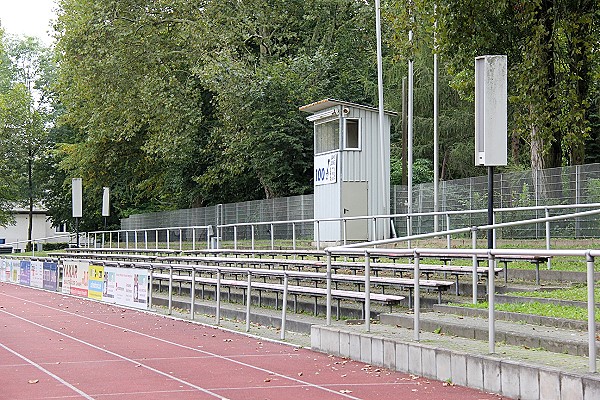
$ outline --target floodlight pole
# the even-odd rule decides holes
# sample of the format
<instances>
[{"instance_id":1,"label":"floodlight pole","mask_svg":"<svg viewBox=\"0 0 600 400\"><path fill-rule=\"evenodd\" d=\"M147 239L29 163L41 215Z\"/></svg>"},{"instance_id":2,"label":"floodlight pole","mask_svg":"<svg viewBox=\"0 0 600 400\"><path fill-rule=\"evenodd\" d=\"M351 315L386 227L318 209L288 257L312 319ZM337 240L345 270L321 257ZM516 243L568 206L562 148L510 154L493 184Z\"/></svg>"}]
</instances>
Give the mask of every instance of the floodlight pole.
<instances>
[{"instance_id":1,"label":"floodlight pole","mask_svg":"<svg viewBox=\"0 0 600 400\"><path fill-rule=\"evenodd\" d=\"M487 216L489 221L487 221L488 225L493 225L494 193L494 166L488 166L488 212ZM489 228L487 235L488 249L494 248L493 232L493 228Z\"/></svg>"},{"instance_id":2,"label":"floodlight pole","mask_svg":"<svg viewBox=\"0 0 600 400\"><path fill-rule=\"evenodd\" d=\"M385 160L384 135L384 103L383 80L382 53L381 23L380 0L375 0L376 16L376 25L377 47L377 69L378 89L379 135L380 167L381 167L382 193L382 207L383 214L387 214L387 210L389 202L389 197L387 194L387 188L389 185L389 178L386 183L385 176L386 163ZM377 238L377 233L373 231L373 238Z\"/></svg>"},{"instance_id":3,"label":"floodlight pole","mask_svg":"<svg viewBox=\"0 0 600 400\"><path fill-rule=\"evenodd\" d=\"M433 198L434 213L434 232L439 231L439 217L437 213L439 210L439 192L438 194L439 184L439 122L438 118L439 112L439 99L438 95L439 91L438 83L439 75L437 40L436 34L437 30L437 5L434 4L434 16L435 20L434 25L434 66L433 103L433 141L434 151L433 156L434 178Z\"/></svg>"}]
</instances>

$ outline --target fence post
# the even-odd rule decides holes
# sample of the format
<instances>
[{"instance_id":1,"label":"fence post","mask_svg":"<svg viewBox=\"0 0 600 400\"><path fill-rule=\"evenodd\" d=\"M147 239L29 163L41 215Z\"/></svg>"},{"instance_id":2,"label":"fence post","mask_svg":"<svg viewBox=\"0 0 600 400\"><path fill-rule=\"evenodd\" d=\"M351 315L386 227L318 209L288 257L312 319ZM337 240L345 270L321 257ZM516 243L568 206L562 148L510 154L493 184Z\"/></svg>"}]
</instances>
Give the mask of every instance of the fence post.
<instances>
[{"instance_id":1,"label":"fence post","mask_svg":"<svg viewBox=\"0 0 600 400\"><path fill-rule=\"evenodd\" d=\"M148 306L150 310L152 309L153 301L153 270L152 265L149 269L149 281L148 300Z\"/></svg>"},{"instance_id":2,"label":"fence post","mask_svg":"<svg viewBox=\"0 0 600 400\"><path fill-rule=\"evenodd\" d=\"M251 249L254 250L255 248L255 229L254 225L251 225Z\"/></svg>"},{"instance_id":3,"label":"fence post","mask_svg":"<svg viewBox=\"0 0 600 400\"><path fill-rule=\"evenodd\" d=\"M274 250L274 224L270 224L270 228L271 232L270 231L271 241L271 250Z\"/></svg>"}]
</instances>

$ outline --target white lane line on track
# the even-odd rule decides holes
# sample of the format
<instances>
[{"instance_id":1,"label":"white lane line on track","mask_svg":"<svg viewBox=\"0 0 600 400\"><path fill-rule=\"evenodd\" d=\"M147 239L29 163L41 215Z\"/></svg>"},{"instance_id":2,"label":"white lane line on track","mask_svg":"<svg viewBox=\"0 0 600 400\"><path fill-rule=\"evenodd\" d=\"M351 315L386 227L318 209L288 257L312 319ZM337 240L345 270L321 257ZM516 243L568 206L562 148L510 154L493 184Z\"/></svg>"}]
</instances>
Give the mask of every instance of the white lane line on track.
<instances>
[{"instance_id":1,"label":"white lane line on track","mask_svg":"<svg viewBox=\"0 0 600 400\"><path fill-rule=\"evenodd\" d=\"M89 400L94 400L94 398L79 389L71 384L60 377L54 374L40 365L31 360L17 352L11 349L2 343L0 343L0 347L11 353L16 356L23 360L27 363L33 366L69 388L79 394L83 397Z\"/></svg>"},{"instance_id":2,"label":"white lane line on track","mask_svg":"<svg viewBox=\"0 0 600 400\"><path fill-rule=\"evenodd\" d=\"M198 352L223 360L227 361L285 379L295 382L301 385L318 389L350 399L357 400L361 400L360 398L336 391L328 388L324 386L315 384L260 367L214 353L173 342L165 339L159 338L153 336L142 332L136 331L130 328L112 324L107 322L96 320L92 318L53 307L30 300L10 295L1 292L0 295L13 298L64 313L77 317L122 330L126 329L130 332L168 344L178 347ZM109 304L97 303L107 306Z\"/></svg>"},{"instance_id":3,"label":"white lane line on track","mask_svg":"<svg viewBox=\"0 0 600 400\"><path fill-rule=\"evenodd\" d=\"M46 327L33 321L31 321L2 309L0 309L0 312L47 330L65 337L113 356L129 362L144 368L173 380L207 394L222 400L227 400L226 398L211 391L164 372L114 352L105 349L72 336L66 334L48 327ZM93 399L92 397L88 397L89 399Z\"/></svg>"}]
</instances>

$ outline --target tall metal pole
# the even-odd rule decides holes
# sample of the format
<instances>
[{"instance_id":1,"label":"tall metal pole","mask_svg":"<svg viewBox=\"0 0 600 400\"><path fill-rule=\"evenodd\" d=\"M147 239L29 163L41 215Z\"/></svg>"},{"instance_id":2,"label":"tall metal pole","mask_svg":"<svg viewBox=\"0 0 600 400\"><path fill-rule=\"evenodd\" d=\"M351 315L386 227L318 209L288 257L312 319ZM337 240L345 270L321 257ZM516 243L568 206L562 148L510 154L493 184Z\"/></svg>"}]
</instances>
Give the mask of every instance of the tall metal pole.
<instances>
[{"instance_id":1,"label":"tall metal pole","mask_svg":"<svg viewBox=\"0 0 600 400\"><path fill-rule=\"evenodd\" d=\"M439 229L439 217L437 213L439 210L439 196L438 192L439 182L439 145L438 140L439 136L438 127L439 101L438 94L439 90L438 83L438 56L436 32L437 30L437 5L434 5L434 16L435 20L434 25L434 85L433 124L434 124L433 131L434 138L433 136L434 153L433 157L434 177L434 213L434 230L436 233Z\"/></svg>"},{"instance_id":2,"label":"tall metal pole","mask_svg":"<svg viewBox=\"0 0 600 400\"><path fill-rule=\"evenodd\" d=\"M493 215L494 201L494 184L493 180L494 172L494 166L488 166L488 211L487 215L488 215L487 221L488 225L493 225L494 221ZM488 249L494 248L493 233L493 229L488 229L487 235Z\"/></svg>"},{"instance_id":3,"label":"tall metal pole","mask_svg":"<svg viewBox=\"0 0 600 400\"><path fill-rule=\"evenodd\" d=\"M412 224L413 202L412 194L413 190L413 122L414 94L413 85L414 87L413 78L413 60L411 55L408 64L408 141L407 145L408 149L408 175L407 212L409 215L409 220L407 228L408 232L407 233L408 236L412 235ZM413 38L412 29L409 33L409 41L412 42Z\"/></svg>"},{"instance_id":4,"label":"tall metal pole","mask_svg":"<svg viewBox=\"0 0 600 400\"><path fill-rule=\"evenodd\" d=\"M389 186L389 178L386 183L386 172L385 174L386 166L385 154L384 137L384 104L383 81L382 54L381 21L380 0L375 0L376 12L376 25L377 47L377 68L378 90L379 134L380 166L381 170L382 194L382 214L387 215L388 204L390 200L387 189ZM373 238L377 239L377 232L373 231Z\"/></svg>"}]
</instances>

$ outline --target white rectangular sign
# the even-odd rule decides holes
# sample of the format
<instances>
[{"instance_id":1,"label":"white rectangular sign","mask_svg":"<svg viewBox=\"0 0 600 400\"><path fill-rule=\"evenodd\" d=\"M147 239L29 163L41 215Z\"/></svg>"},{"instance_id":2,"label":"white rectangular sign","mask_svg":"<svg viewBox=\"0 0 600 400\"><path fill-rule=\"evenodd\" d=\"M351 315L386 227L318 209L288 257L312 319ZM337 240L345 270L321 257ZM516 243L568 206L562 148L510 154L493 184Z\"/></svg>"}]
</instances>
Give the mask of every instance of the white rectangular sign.
<instances>
[{"instance_id":1,"label":"white rectangular sign","mask_svg":"<svg viewBox=\"0 0 600 400\"><path fill-rule=\"evenodd\" d=\"M314 186L336 183L337 181L337 153L331 153L315 156L314 163Z\"/></svg>"},{"instance_id":2,"label":"white rectangular sign","mask_svg":"<svg viewBox=\"0 0 600 400\"><path fill-rule=\"evenodd\" d=\"M82 218L82 178L72 178L72 214L73 218Z\"/></svg>"}]
</instances>

